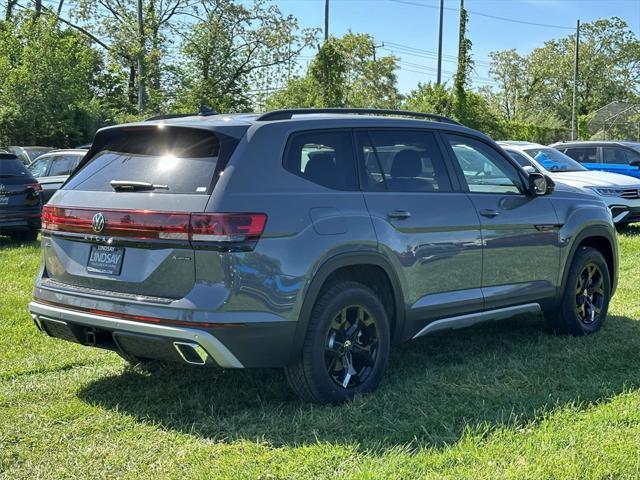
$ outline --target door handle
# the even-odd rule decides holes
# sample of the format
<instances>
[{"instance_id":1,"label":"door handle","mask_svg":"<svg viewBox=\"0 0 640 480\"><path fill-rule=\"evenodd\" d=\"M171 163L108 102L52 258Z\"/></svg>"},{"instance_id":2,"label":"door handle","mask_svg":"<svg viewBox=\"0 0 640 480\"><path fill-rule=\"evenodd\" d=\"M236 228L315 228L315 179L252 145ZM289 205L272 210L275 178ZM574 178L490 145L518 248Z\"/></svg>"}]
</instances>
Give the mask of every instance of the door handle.
<instances>
[{"instance_id":1,"label":"door handle","mask_svg":"<svg viewBox=\"0 0 640 480\"><path fill-rule=\"evenodd\" d=\"M388 212L388 217L394 219L406 219L410 217L411 213L407 211L396 210L394 211Z\"/></svg>"},{"instance_id":2,"label":"door handle","mask_svg":"<svg viewBox=\"0 0 640 480\"><path fill-rule=\"evenodd\" d=\"M483 217L493 218L499 215L499 212L495 210L491 209L483 209L479 212Z\"/></svg>"}]
</instances>

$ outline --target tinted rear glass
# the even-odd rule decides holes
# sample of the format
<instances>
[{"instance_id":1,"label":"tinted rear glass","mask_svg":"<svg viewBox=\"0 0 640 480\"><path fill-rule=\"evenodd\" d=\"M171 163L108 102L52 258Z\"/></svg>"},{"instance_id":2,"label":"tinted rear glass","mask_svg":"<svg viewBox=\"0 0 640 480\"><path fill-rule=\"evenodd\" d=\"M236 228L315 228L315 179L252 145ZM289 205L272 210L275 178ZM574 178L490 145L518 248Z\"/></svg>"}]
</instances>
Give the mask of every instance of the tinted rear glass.
<instances>
[{"instance_id":1,"label":"tinted rear glass","mask_svg":"<svg viewBox=\"0 0 640 480\"><path fill-rule=\"evenodd\" d=\"M15 158L0 158L0 178L16 178L18 177L31 178L31 176L24 165L19 159Z\"/></svg>"},{"instance_id":2,"label":"tinted rear glass","mask_svg":"<svg viewBox=\"0 0 640 480\"><path fill-rule=\"evenodd\" d=\"M123 181L146 182L167 187L153 190L157 194L209 194L214 182L214 178L219 172L237 144L237 140L221 135L216 135L209 131L173 127L161 130L156 128L125 132L105 144L102 149L74 174L63 188L68 189L88 191L113 191L110 182L114 180Z\"/></svg>"}]
</instances>

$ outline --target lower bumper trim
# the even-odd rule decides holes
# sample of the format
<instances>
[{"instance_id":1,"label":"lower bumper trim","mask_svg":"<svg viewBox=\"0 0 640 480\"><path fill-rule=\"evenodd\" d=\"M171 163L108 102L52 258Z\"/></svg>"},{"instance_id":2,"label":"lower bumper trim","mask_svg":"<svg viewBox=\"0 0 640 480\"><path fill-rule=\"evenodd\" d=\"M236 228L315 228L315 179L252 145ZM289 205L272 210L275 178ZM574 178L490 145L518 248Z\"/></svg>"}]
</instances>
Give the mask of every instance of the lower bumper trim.
<instances>
[{"instance_id":1,"label":"lower bumper trim","mask_svg":"<svg viewBox=\"0 0 640 480\"><path fill-rule=\"evenodd\" d=\"M38 325L41 319L60 321L87 327L101 328L115 332L126 332L159 337L199 345L219 366L227 368L245 368L242 364L228 348L212 334L200 329L175 326L152 324L133 321L77 311L31 301L29 305L29 311Z\"/></svg>"}]
</instances>

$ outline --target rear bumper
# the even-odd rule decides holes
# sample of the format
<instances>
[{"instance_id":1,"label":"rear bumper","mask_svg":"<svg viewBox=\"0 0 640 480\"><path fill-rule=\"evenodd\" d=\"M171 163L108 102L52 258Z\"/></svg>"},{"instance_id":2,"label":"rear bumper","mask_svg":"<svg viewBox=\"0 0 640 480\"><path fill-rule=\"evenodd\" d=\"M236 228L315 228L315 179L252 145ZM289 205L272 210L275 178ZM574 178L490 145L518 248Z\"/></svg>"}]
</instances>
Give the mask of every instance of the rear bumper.
<instances>
[{"instance_id":1,"label":"rear bumper","mask_svg":"<svg viewBox=\"0 0 640 480\"><path fill-rule=\"evenodd\" d=\"M253 368L282 367L290 363L297 322L288 321L249 321L245 323L223 324L216 326L183 325L167 324L159 317L156 324L127 318L125 314L107 311L97 313L83 310L72 304L57 305L41 301L37 298L30 302L28 309L37 327L50 336L90 346L118 351L134 359L153 359L200 364L230 368ZM206 362L200 363L184 358L194 350L206 353ZM248 320L252 320L252 312L236 312L232 315L240 315ZM70 297L58 294L58 298ZM181 343L190 344L182 348ZM220 319L225 317L222 313Z\"/></svg>"},{"instance_id":2,"label":"rear bumper","mask_svg":"<svg viewBox=\"0 0 640 480\"><path fill-rule=\"evenodd\" d=\"M0 233L16 232L34 229L40 229L41 225L41 214L39 210L35 211L14 213L0 213Z\"/></svg>"}]
</instances>

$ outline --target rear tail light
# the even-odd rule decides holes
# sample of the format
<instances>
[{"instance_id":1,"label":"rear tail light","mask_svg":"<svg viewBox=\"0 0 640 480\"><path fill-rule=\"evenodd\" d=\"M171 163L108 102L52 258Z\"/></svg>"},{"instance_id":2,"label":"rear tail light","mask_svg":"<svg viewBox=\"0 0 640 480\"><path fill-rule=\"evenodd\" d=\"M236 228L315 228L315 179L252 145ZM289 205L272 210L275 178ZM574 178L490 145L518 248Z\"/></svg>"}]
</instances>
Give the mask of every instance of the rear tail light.
<instances>
[{"instance_id":1,"label":"rear tail light","mask_svg":"<svg viewBox=\"0 0 640 480\"><path fill-rule=\"evenodd\" d=\"M267 218L266 214L260 213L197 213L161 212L142 210L101 210L70 207L70 208L45 205L43 211L42 228L50 231L94 234L104 236L146 240L179 241L197 243L232 243L257 241L263 233Z\"/></svg>"},{"instance_id":2,"label":"rear tail light","mask_svg":"<svg viewBox=\"0 0 640 480\"><path fill-rule=\"evenodd\" d=\"M266 214L260 213L216 213L206 214L191 214L190 229L190 236L192 241L196 242L200 241L209 242L233 242L257 240L263 232L267 218Z\"/></svg>"},{"instance_id":3,"label":"rear tail light","mask_svg":"<svg viewBox=\"0 0 640 480\"><path fill-rule=\"evenodd\" d=\"M25 188L30 189L32 189L37 192L42 192L43 189L42 188L40 184L36 182L36 183L25 184Z\"/></svg>"}]
</instances>

